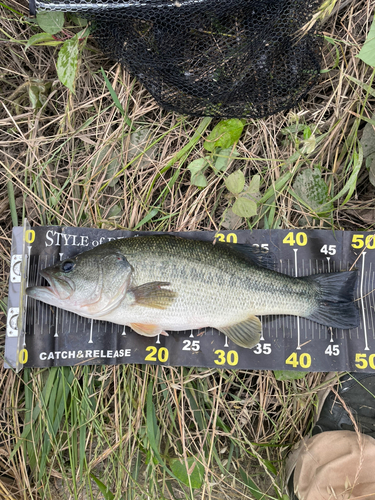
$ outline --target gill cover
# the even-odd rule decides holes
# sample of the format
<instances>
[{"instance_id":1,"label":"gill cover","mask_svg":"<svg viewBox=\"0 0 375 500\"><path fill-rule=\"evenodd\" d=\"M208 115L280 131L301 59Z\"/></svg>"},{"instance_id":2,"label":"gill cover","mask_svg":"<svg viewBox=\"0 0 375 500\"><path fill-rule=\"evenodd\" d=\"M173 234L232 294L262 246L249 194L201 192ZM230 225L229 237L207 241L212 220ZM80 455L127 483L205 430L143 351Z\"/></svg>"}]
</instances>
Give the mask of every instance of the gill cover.
<instances>
[{"instance_id":1,"label":"gill cover","mask_svg":"<svg viewBox=\"0 0 375 500\"><path fill-rule=\"evenodd\" d=\"M81 311L89 315L94 315L98 317L104 316L117 307L122 300L131 282L132 268L125 257L120 252L106 253L100 253L96 255L94 261L90 260L89 252L82 255L82 259L77 258L76 268L72 272L78 274L79 271L83 276L76 276L78 280L84 282L91 282L88 273L91 270L95 278L89 299L85 304L81 302ZM89 260L89 262L84 262L84 260ZM71 277L75 281L74 276ZM81 269L81 263L83 264Z\"/></svg>"}]
</instances>

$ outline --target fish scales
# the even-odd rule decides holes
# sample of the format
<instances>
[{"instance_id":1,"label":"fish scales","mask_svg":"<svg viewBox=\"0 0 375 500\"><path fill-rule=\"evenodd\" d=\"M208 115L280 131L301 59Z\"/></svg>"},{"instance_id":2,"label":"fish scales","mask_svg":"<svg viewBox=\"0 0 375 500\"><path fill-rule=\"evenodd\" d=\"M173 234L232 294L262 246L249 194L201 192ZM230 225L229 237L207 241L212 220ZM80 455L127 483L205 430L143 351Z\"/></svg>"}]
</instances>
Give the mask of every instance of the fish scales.
<instances>
[{"instance_id":1,"label":"fish scales","mask_svg":"<svg viewBox=\"0 0 375 500\"><path fill-rule=\"evenodd\" d=\"M300 314L306 311L309 299L314 300L313 293L309 293L308 284L281 274L276 274L266 269L254 266L236 256L227 253L225 248L216 248L204 242L166 238L166 242L156 241L152 246L139 238L134 238L134 250L127 252L127 247L130 242L117 241L120 250L126 254L129 262L134 269L134 284L160 280L170 282L172 290L178 293L175 303L162 314L164 318L167 312L173 322L176 314L181 322L184 316L187 324L191 315L191 310L186 311L186 305L203 316L210 317L209 321L226 325L240 314L245 317L251 314ZM133 314L142 314L142 310L136 309ZM154 311L143 311L146 313L154 315ZM155 237L157 241L162 237ZM168 258L164 257L167 252Z\"/></svg>"},{"instance_id":2,"label":"fish scales","mask_svg":"<svg viewBox=\"0 0 375 500\"><path fill-rule=\"evenodd\" d=\"M260 266L256 250L249 247L237 251L230 245L198 241L170 236L157 236L135 237L112 241L43 271L45 277L51 283L50 292L39 290L47 287L30 287L27 294L85 316L130 326L139 333L146 335L155 335L170 330L180 331L214 326L243 347L252 347L260 340L261 324L256 316L282 314L306 317L325 325L341 327L345 320L351 325L358 323L358 312L352 303L356 273L352 272L317 275L305 278L294 278ZM59 295L71 296L59 300Z\"/></svg>"}]
</instances>

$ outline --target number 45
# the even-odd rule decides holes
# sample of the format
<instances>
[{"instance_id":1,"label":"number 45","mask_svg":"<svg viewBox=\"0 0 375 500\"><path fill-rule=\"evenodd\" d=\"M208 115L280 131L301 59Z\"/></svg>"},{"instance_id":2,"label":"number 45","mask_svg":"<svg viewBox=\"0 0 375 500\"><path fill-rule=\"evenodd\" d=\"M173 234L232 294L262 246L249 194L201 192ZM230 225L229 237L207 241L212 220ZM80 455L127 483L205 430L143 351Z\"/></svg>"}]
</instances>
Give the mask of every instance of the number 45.
<instances>
[{"instance_id":1,"label":"number 45","mask_svg":"<svg viewBox=\"0 0 375 500\"><path fill-rule=\"evenodd\" d=\"M326 255L335 255L336 253L336 245L323 245L323 246L320 251L320 252L325 254Z\"/></svg>"},{"instance_id":2,"label":"number 45","mask_svg":"<svg viewBox=\"0 0 375 500\"><path fill-rule=\"evenodd\" d=\"M339 345L335 344L333 345L329 344L324 353L330 356L337 356L340 354Z\"/></svg>"}]
</instances>

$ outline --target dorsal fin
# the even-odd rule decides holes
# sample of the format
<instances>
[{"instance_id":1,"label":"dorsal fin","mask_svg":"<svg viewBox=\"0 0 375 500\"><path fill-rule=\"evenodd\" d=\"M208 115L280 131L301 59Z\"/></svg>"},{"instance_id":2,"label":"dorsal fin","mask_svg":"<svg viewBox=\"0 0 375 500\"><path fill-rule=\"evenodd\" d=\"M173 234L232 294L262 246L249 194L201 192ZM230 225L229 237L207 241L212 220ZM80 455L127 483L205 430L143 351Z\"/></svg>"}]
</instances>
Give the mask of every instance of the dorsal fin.
<instances>
[{"instance_id":1,"label":"dorsal fin","mask_svg":"<svg viewBox=\"0 0 375 500\"><path fill-rule=\"evenodd\" d=\"M242 244L224 243L218 242L214 245L220 245L225 247L245 260L254 265L272 270L277 270L277 265L276 258L274 254L268 250L260 247L247 244Z\"/></svg>"}]
</instances>

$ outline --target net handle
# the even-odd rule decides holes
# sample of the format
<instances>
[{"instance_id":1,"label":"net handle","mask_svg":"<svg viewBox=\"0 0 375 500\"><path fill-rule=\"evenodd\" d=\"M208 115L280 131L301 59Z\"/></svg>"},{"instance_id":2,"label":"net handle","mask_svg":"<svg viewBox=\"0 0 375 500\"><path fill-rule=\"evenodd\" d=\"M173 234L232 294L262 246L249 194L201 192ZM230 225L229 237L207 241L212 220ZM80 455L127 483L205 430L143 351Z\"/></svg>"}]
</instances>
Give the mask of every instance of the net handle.
<instances>
[{"instance_id":1,"label":"net handle","mask_svg":"<svg viewBox=\"0 0 375 500\"><path fill-rule=\"evenodd\" d=\"M178 8L182 6L210 3L210 0L172 0L168 3L158 5L157 0L133 0L120 2L113 1L105 2L100 0L97 2L82 1L78 0L66 2L45 2L37 0L29 0L29 9L31 15L36 15L37 12L59 11L66 12L95 11L99 12L122 9L132 7L147 7L170 8Z\"/></svg>"}]
</instances>

